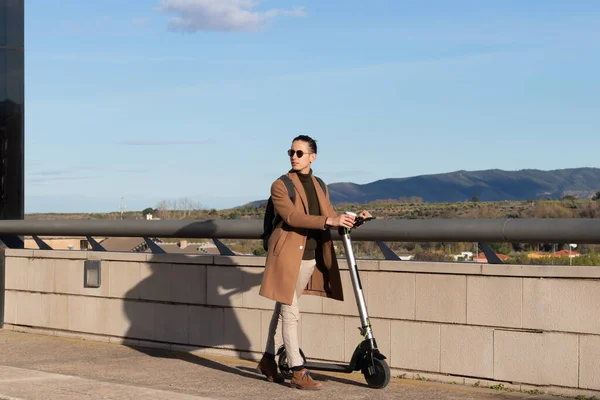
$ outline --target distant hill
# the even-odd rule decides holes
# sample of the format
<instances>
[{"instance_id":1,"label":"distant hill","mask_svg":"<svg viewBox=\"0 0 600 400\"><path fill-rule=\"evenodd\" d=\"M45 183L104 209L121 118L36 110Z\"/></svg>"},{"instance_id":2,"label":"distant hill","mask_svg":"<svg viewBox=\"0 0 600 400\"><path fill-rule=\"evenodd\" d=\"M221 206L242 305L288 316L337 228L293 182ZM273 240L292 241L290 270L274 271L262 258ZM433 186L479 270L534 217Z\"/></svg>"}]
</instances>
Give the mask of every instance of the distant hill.
<instances>
[{"instance_id":1,"label":"distant hill","mask_svg":"<svg viewBox=\"0 0 600 400\"><path fill-rule=\"evenodd\" d=\"M476 195L480 201L520 200L546 198L561 198L568 195L578 198L589 198L600 189L600 168L575 168L546 171L531 169L515 171L494 170L472 171L459 171L440 174L426 175L404 178L389 178L365 184L358 184L346 182L328 184L333 204L346 202L353 203L365 203L377 200L398 199L405 197L420 197L426 202L454 202L469 201ZM266 200L251 202L257 206Z\"/></svg>"}]
</instances>

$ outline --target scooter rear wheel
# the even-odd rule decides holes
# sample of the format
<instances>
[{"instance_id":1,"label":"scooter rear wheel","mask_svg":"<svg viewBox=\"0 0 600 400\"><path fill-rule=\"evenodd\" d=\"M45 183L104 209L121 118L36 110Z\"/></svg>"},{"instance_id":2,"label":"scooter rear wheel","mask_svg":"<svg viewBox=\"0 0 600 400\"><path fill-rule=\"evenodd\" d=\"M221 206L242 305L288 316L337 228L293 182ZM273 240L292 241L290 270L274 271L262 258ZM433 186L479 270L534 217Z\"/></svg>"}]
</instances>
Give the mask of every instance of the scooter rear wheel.
<instances>
[{"instance_id":1,"label":"scooter rear wheel","mask_svg":"<svg viewBox=\"0 0 600 400\"><path fill-rule=\"evenodd\" d=\"M278 359L278 365L281 375L286 379L290 379L293 377L293 373L289 365L285 349L281 349ZM304 363L306 363L306 359L302 349L299 349L302 358Z\"/></svg>"},{"instance_id":2,"label":"scooter rear wheel","mask_svg":"<svg viewBox=\"0 0 600 400\"><path fill-rule=\"evenodd\" d=\"M373 362L375 367L375 372L373 375L369 375L368 366L363 367L362 372L366 380L369 387L378 389L382 389L386 387L389 383L391 376L390 368L385 360L381 360L377 358L373 358Z\"/></svg>"}]
</instances>

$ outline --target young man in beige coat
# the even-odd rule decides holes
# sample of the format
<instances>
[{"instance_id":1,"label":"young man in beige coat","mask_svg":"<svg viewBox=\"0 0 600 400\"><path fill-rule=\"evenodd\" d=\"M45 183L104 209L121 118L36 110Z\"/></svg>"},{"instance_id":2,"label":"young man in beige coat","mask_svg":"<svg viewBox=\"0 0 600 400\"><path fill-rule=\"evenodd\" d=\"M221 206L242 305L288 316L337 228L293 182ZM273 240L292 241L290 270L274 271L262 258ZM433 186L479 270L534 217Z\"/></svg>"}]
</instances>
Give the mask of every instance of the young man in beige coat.
<instances>
[{"instance_id":1,"label":"young man in beige coat","mask_svg":"<svg viewBox=\"0 0 600 400\"><path fill-rule=\"evenodd\" d=\"M337 215L330 201L328 190L324 190L313 175L311 166L317 156L317 142L308 136L302 135L295 138L288 153L292 168L287 175L292 181L296 194L294 204L291 200L284 182L280 178L271 185L271 196L275 212L279 217L279 222L275 227L269 239L267 260L259 294L276 302L270 326L265 351L257 367L270 381L283 382L283 377L278 373L275 358L276 347L275 340L277 332L282 334L289 365L293 373L291 385L301 389L322 389L322 384L313 380L304 365L299 351L297 326L299 317L298 298L303 294L317 295L343 301L343 295L340 274L334 249L330 229L341 227L352 228L355 217L345 214ZM369 212L363 211L358 216L370 218Z\"/></svg>"}]
</instances>

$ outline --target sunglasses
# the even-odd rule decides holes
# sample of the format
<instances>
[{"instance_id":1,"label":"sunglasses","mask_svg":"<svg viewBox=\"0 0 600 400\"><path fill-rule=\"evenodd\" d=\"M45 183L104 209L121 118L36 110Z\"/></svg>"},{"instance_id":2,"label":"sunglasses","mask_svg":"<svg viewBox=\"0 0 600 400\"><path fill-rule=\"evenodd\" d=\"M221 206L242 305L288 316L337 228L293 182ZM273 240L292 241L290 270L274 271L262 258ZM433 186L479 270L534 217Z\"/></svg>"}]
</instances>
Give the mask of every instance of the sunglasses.
<instances>
[{"instance_id":1,"label":"sunglasses","mask_svg":"<svg viewBox=\"0 0 600 400\"><path fill-rule=\"evenodd\" d=\"M291 149L287 151L287 153L289 157L293 157L294 154L296 154L298 158L302 158L304 154L313 154L311 153L306 153L302 150L295 150Z\"/></svg>"}]
</instances>

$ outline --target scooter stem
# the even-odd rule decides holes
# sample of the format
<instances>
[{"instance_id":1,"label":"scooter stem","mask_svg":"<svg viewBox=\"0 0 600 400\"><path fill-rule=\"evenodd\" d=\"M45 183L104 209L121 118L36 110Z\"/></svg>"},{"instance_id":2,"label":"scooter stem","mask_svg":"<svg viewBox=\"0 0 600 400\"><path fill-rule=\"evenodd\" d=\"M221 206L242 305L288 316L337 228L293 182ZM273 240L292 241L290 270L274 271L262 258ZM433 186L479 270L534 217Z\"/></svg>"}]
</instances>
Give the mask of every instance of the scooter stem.
<instances>
[{"instance_id":1,"label":"scooter stem","mask_svg":"<svg viewBox=\"0 0 600 400\"><path fill-rule=\"evenodd\" d=\"M341 237L347 260L351 279L359 314L360 321L362 327L361 332L367 340L373 340L373 335L367 311L364 295L356 261L354 254L349 230L345 228L340 228L339 233Z\"/></svg>"}]
</instances>

